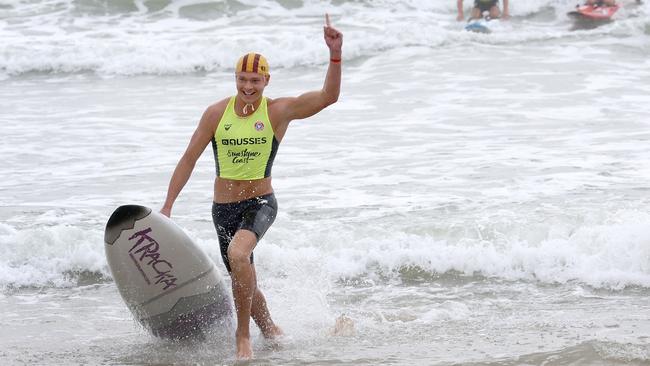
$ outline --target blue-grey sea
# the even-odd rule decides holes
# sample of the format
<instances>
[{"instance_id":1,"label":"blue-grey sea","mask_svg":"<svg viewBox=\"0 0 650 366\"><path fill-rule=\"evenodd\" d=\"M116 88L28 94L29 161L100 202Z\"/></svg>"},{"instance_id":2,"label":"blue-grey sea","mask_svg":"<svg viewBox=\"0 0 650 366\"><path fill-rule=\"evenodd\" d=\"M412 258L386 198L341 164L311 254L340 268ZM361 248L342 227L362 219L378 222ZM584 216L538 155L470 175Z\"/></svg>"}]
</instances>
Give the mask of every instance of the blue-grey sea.
<instances>
[{"instance_id":1,"label":"blue-grey sea","mask_svg":"<svg viewBox=\"0 0 650 366\"><path fill-rule=\"evenodd\" d=\"M234 64L239 55L256 50L268 58L273 78L264 93L270 97L294 96L321 88L329 59L322 33L325 12L344 35L343 80L340 101L310 119L292 122L274 163L273 182L279 205L278 218L254 252L260 286L267 296L272 315L287 335L278 343L268 343L253 329L254 357L247 365L650 365L650 2L623 1L612 22L589 29L576 28L566 13L575 8L575 0L510 0L511 20L500 22L489 35L466 32L457 20L454 0L0 0L0 365L230 365L236 363L232 330L217 329L206 340L180 343L155 339L134 320L115 287L104 253L103 230L110 213L121 204L139 204L159 209L165 197L169 179L207 105L235 93ZM224 274L210 212L215 169L211 150L207 149L175 205L172 218L195 240ZM332 331L337 318L344 315L352 320L354 328L340 334Z\"/></svg>"}]
</instances>

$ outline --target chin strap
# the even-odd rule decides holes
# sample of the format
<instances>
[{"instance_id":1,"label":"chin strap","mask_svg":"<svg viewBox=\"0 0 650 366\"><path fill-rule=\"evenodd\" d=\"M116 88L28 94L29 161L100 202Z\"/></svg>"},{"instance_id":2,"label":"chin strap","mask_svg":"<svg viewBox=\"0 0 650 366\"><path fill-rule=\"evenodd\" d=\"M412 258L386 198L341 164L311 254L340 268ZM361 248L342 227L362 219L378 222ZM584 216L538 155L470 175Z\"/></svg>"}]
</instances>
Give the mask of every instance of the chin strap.
<instances>
[{"instance_id":1,"label":"chin strap","mask_svg":"<svg viewBox=\"0 0 650 366\"><path fill-rule=\"evenodd\" d=\"M247 111L247 110L249 106L253 113L255 110L255 108L253 104L245 104L245 106L243 108L243 113L244 115L248 114Z\"/></svg>"}]
</instances>

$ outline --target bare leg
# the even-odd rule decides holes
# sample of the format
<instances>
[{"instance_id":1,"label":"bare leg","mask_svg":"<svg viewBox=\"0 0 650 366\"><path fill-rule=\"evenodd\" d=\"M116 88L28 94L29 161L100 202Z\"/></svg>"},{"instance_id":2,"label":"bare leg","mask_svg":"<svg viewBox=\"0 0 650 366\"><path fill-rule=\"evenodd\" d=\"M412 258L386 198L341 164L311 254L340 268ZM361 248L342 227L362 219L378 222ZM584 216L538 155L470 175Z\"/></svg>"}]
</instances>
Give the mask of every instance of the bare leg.
<instances>
[{"instance_id":1,"label":"bare leg","mask_svg":"<svg viewBox=\"0 0 650 366\"><path fill-rule=\"evenodd\" d=\"M481 12L479 8L472 8L471 15L470 14L470 19L481 19L482 17L482 16Z\"/></svg>"},{"instance_id":2,"label":"bare leg","mask_svg":"<svg viewBox=\"0 0 650 366\"><path fill-rule=\"evenodd\" d=\"M500 17L502 15L498 6L492 6L489 12L491 20L492 19L496 19Z\"/></svg>"},{"instance_id":3,"label":"bare leg","mask_svg":"<svg viewBox=\"0 0 650 366\"><path fill-rule=\"evenodd\" d=\"M251 315L253 319L260 329L264 337L268 339L272 339L283 334L282 330L278 326L274 324L267 306L266 300L260 289L256 286L255 289L252 300ZM254 265L252 265L253 277L256 285L256 274Z\"/></svg>"},{"instance_id":4,"label":"bare leg","mask_svg":"<svg viewBox=\"0 0 650 366\"><path fill-rule=\"evenodd\" d=\"M254 248L257 243L257 239L254 233L247 230L238 230L229 246L228 251L229 262L231 270L233 296L237 315L236 344L237 350L236 357L239 359L251 359L253 355L250 339L250 331L249 326L251 314L252 299L255 292L255 281L254 272L250 262L250 256Z\"/></svg>"}]
</instances>

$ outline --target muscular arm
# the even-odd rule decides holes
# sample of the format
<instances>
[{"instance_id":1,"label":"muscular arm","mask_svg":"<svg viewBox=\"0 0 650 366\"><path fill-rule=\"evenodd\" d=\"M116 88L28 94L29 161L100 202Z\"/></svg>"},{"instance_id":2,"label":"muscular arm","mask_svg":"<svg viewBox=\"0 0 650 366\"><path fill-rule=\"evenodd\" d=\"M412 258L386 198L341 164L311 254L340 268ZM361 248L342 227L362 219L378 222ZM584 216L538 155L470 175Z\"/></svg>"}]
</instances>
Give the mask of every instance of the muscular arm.
<instances>
[{"instance_id":1,"label":"muscular arm","mask_svg":"<svg viewBox=\"0 0 650 366\"><path fill-rule=\"evenodd\" d=\"M192 136L187 148L177 165L174 171L170 181L165 202L160 212L169 217L171 214L172 207L176 199L189 179L195 166L196 162L213 136L219 120L225 109L225 103L222 101L209 107L204 113L195 131Z\"/></svg>"},{"instance_id":2,"label":"muscular arm","mask_svg":"<svg viewBox=\"0 0 650 366\"><path fill-rule=\"evenodd\" d=\"M303 119L312 116L337 101L340 93L341 75L341 64L330 62L324 83L321 90L307 92L297 97L289 98L280 98L275 101L281 108L281 119L288 122L297 119ZM339 51L338 55L330 54L331 58L340 60L341 54Z\"/></svg>"},{"instance_id":3,"label":"muscular arm","mask_svg":"<svg viewBox=\"0 0 650 366\"><path fill-rule=\"evenodd\" d=\"M296 119L301 119L309 117L319 112L337 101L340 93L341 79L341 70L342 42L343 34L331 26L328 15L326 15L326 24L323 29L325 42L329 49L330 62L323 86L321 90L308 92L297 97L289 98L280 98L273 101L273 105L270 110L277 125L277 136L281 139L289 122Z\"/></svg>"}]
</instances>

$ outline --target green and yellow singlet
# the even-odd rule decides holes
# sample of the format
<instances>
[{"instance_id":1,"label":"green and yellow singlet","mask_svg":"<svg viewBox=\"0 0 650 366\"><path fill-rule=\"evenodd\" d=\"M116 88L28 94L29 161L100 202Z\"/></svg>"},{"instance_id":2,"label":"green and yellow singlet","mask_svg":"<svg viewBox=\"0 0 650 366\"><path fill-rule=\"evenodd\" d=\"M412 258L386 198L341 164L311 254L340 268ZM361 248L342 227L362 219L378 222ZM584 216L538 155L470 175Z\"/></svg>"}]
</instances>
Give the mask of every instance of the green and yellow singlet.
<instances>
[{"instance_id":1,"label":"green and yellow singlet","mask_svg":"<svg viewBox=\"0 0 650 366\"><path fill-rule=\"evenodd\" d=\"M256 180L271 176L272 164L280 144L275 137L273 129L268 116L267 98L263 97L259 107L251 116L241 117L235 113L234 108L236 97L232 96L212 138L212 143L215 160L217 177L234 180Z\"/></svg>"}]
</instances>

